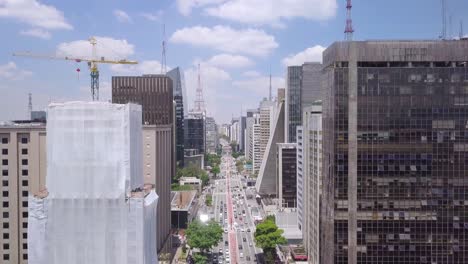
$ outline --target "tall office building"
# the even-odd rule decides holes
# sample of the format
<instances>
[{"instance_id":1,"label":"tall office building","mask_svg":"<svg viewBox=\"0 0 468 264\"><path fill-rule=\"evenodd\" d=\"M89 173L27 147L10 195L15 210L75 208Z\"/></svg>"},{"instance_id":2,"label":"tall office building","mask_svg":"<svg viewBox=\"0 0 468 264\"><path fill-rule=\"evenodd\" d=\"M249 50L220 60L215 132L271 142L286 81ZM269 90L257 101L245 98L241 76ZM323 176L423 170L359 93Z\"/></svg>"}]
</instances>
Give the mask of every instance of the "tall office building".
<instances>
[{"instance_id":1,"label":"tall office building","mask_svg":"<svg viewBox=\"0 0 468 264\"><path fill-rule=\"evenodd\" d=\"M2 182L0 201L1 207L0 225L1 231L0 262L6 264L15 264L19 263L24 264L28 263L28 236L27 232L28 224L28 199L29 193L36 193L45 188L46 168L46 142L45 125L32 123L16 124L13 123L0 126L0 167Z\"/></svg>"},{"instance_id":2,"label":"tall office building","mask_svg":"<svg viewBox=\"0 0 468 264\"><path fill-rule=\"evenodd\" d=\"M213 117L206 117L205 123L206 122L205 128L206 126L206 152L209 153L216 153L218 142L217 125Z\"/></svg>"},{"instance_id":3,"label":"tall office building","mask_svg":"<svg viewBox=\"0 0 468 264\"><path fill-rule=\"evenodd\" d=\"M145 75L141 76L112 76L112 102L117 104L136 103L142 105L143 111L142 116L143 120L143 124L150 125L159 125L174 124L173 111L173 83L171 79L165 75Z\"/></svg>"},{"instance_id":4,"label":"tall office building","mask_svg":"<svg viewBox=\"0 0 468 264\"><path fill-rule=\"evenodd\" d=\"M296 143L276 143L277 151L277 156L276 189L276 197L278 197L278 201L279 209L286 208L297 208L297 174L296 165L297 156Z\"/></svg>"},{"instance_id":5,"label":"tall office building","mask_svg":"<svg viewBox=\"0 0 468 264\"><path fill-rule=\"evenodd\" d=\"M323 88L321 83L322 69L323 65L319 62L306 62L302 65L301 92L301 108L303 113L305 107L311 106L315 102L324 99L325 92Z\"/></svg>"},{"instance_id":6,"label":"tall office building","mask_svg":"<svg viewBox=\"0 0 468 264\"><path fill-rule=\"evenodd\" d=\"M239 144L240 139L239 138L239 126L240 128L239 120L238 118L234 118L231 120L230 131L230 138L231 142L235 142L235 143ZM238 149L234 150L232 151L238 151L236 150Z\"/></svg>"},{"instance_id":7,"label":"tall office building","mask_svg":"<svg viewBox=\"0 0 468 264\"><path fill-rule=\"evenodd\" d=\"M317 101L311 106L304 108L302 126L297 127L297 202L298 222L299 228L302 232L304 244L308 257L309 263L319 263L319 252L320 246L319 241L320 227L319 223L320 211L321 169L322 157L322 124L321 101Z\"/></svg>"},{"instance_id":8,"label":"tall office building","mask_svg":"<svg viewBox=\"0 0 468 264\"><path fill-rule=\"evenodd\" d=\"M165 74L172 80L173 84L173 98L176 104L175 111L175 129L176 155L176 159L179 165L183 166L184 160L184 118L188 113L188 106L183 72L181 71L179 67L176 67Z\"/></svg>"},{"instance_id":9,"label":"tall office building","mask_svg":"<svg viewBox=\"0 0 468 264\"><path fill-rule=\"evenodd\" d=\"M465 137L468 117L467 89L468 75L468 42L464 40L451 41L386 41L336 42L324 52L324 83L327 94L323 107L323 129L324 141L323 184L321 216L320 263L468 263L468 238L466 234L468 219L466 204L468 191L467 178L468 145Z\"/></svg>"},{"instance_id":10,"label":"tall office building","mask_svg":"<svg viewBox=\"0 0 468 264\"><path fill-rule=\"evenodd\" d=\"M245 155L245 136L246 120L246 116L240 116L239 119L238 137L239 139L239 151L244 153Z\"/></svg>"},{"instance_id":11,"label":"tall office building","mask_svg":"<svg viewBox=\"0 0 468 264\"><path fill-rule=\"evenodd\" d=\"M274 121L275 114L276 108L276 102L264 100L260 102L259 113L260 135L260 155L263 157L265 150L266 149L272 128L272 124Z\"/></svg>"},{"instance_id":12,"label":"tall office building","mask_svg":"<svg viewBox=\"0 0 468 264\"><path fill-rule=\"evenodd\" d=\"M184 119L184 128L185 126L184 134L185 132L184 139L185 142L184 147L186 149L197 149L199 154L205 154L206 147L205 118L204 114L200 113L189 113L188 117Z\"/></svg>"},{"instance_id":13,"label":"tall office building","mask_svg":"<svg viewBox=\"0 0 468 264\"><path fill-rule=\"evenodd\" d=\"M296 142L296 127L301 125L302 119L301 99L302 94L301 92L302 70L302 66L289 66L287 69L287 74L286 81L287 81L285 93L285 113L286 111L285 120L285 134L287 142Z\"/></svg>"},{"instance_id":14,"label":"tall office building","mask_svg":"<svg viewBox=\"0 0 468 264\"><path fill-rule=\"evenodd\" d=\"M165 75L145 75L141 76L112 76L112 99L113 103L136 103L142 105L142 121L144 125L144 130L145 135L144 139L145 145L143 149L145 151L145 158L149 160L144 164L145 172L145 183L155 183L157 193L161 202L157 208L158 213L157 217L158 225L158 253L166 251L167 245L162 242L170 242L169 235L170 237L170 205L168 208L163 201L170 201L170 192L166 192L170 186L170 182L175 175L176 158L177 154L175 145L177 141L174 128L178 126L177 121L177 111L180 115L176 99L175 115L174 108L173 87L176 87L176 96L183 95L182 85L178 79L174 85L172 79ZM168 157L172 157L170 162L161 158L161 152ZM171 126L171 139L167 138L167 128ZM171 143L172 148L168 152L167 147L167 143Z\"/></svg>"},{"instance_id":15,"label":"tall office building","mask_svg":"<svg viewBox=\"0 0 468 264\"><path fill-rule=\"evenodd\" d=\"M284 107L284 103L281 101L277 107L267 107L271 110L264 111L263 114L265 118L269 117L271 111L274 113L272 122L267 124L272 126L268 128L268 133L264 132L267 128L264 122L262 125L262 114L263 106L260 110L260 127L261 131L260 140L260 154L262 157L262 161L256 183L256 190L260 195L269 196L277 196L277 163L277 143L284 143L285 138L284 133L285 132L284 125L285 117L284 119L285 112ZM262 149L262 144L264 143L266 133L268 136L267 143L263 152ZM277 109L276 111L272 111L272 109ZM265 114L267 111L268 115Z\"/></svg>"},{"instance_id":16,"label":"tall office building","mask_svg":"<svg viewBox=\"0 0 468 264\"><path fill-rule=\"evenodd\" d=\"M254 112L249 112L248 110L246 120L245 136L244 134L245 140L245 155L246 159L252 161L253 157L253 126L259 122L259 117L258 113Z\"/></svg>"},{"instance_id":17,"label":"tall office building","mask_svg":"<svg viewBox=\"0 0 468 264\"><path fill-rule=\"evenodd\" d=\"M263 155L262 157L260 149L261 139L261 127L259 123L252 125L251 142L252 142L251 147L252 167L252 172L255 176L259 171L261 166Z\"/></svg>"}]
</instances>

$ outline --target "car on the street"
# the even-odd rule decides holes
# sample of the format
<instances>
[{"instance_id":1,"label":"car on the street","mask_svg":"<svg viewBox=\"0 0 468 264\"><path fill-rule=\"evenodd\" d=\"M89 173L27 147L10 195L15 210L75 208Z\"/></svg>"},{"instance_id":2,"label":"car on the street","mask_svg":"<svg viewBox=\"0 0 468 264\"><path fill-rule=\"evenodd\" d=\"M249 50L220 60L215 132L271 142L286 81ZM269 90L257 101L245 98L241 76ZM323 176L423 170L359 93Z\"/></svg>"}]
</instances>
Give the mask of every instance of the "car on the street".
<instances>
[{"instance_id":1,"label":"car on the street","mask_svg":"<svg viewBox=\"0 0 468 264\"><path fill-rule=\"evenodd\" d=\"M252 242L250 242L249 245L251 248L253 246Z\"/></svg>"},{"instance_id":2,"label":"car on the street","mask_svg":"<svg viewBox=\"0 0 468 264\"><path fill-rule=\"evenodd\" d=\"M243 238L243 242L246 242L246 238L244 236Z\"/></svg>"},{"instance_id":3,"label":"car on the street","mask_svg":"<svg viewBox=\"0 0 468 264\"><path fill-rule=\"evenodd\" d=\"M241 244L240 243L238 247L240 251L241 250L243 249L243 248Z\"/></svg>"},{"instance_id":4,"label":"car on the street","mask_svg":"<svg viewBox=\"0 0 468 264\"><path fill-rule=\"evenodd\" d=\"M247 232L251 232L250 228L247 228Z\"/></svg>"},{"instance_id":5,"label":"car on the street","mask_svg":"<svg viewBox=\"0 0 468 264\"><path fill-rule=\"evenodd\" d=\"M228 241L226 240L225 242L225 246L228 246ZM222 249L220 249L220 253L222 254Z\"/></svg>"},{"instance_id":6,"label":"car on the street","mask_svg":"<svg viewBox=\"0 0 468 264\"><path fill-rule=\"evenodd\" d=\"M246 259L248 261L252 260L251 259L250 256L247 256Z\"/></svg>"}]
</instances>

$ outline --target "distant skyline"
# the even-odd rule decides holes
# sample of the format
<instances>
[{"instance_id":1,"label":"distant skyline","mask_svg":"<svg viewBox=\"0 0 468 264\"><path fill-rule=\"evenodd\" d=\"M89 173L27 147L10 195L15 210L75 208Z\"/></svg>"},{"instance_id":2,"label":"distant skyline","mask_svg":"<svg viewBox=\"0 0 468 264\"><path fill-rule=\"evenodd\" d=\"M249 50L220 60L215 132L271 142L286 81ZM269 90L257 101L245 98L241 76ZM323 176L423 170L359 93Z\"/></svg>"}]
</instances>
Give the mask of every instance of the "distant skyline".
<instances>
[{"instance_id":1,"label":"distant skyline","mask_svg":"<svg viewBox=\"0 0 468 264\"><path fill-rule=\"evenodd\" d=\"M197 64L201 63L201 76L208 113L219 123L227 122L233 117L239 116L241 110L256 108L263 97L268 97L270 66L272 71L273 96L277 89L285 87L286 66L301 64L306 61L321 61L321 53L330 43L343 40L346 15L345 0L300 0L294 1L276 0L141 0L137 2L104 0L95 1L21 0L0 0L0 31L3 36L0 55L0 121L26 118L29 92L33 94L33 110L43 110L49 101L90 100L89 72L85 63L12 57L13 51L29 51L45 54L91 56L91 47L86 41L90 36L96 36L98 43L98 55L118 59L126 58L140 61L136 66L100 65L100 92L102 100L110 100L111 88L110 81L112 76L160 73L162 30L165 23L167 44L167 63L169 69L179 66L184 70L189 107L192 108L197 82ZM385 1L354 0L352 13L355 40L380 39L437 39L442 29L440 0ZM461 20L465 20L465 28L468 33L468 1L458 0L447 0L447 35L458 36Z\"/></svg>"}]
</instances>

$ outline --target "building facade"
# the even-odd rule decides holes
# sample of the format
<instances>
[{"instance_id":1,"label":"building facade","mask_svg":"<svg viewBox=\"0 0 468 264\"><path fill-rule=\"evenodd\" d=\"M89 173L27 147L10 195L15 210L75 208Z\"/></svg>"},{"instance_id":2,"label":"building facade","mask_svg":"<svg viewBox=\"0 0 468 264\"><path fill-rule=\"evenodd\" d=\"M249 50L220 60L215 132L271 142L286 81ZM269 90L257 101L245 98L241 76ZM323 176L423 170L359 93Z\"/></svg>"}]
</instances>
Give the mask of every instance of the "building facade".
<instances>
[{"instance_id":1,"label":"building facade","mask_svg":"<svg viewBox=\"0 0 468 264\"><path fill-rule=\"evenodd\" d=\"M261 140L261 128L260 124L254 124L252 127L251 140L252 144L251 145L252 168L252 174L256 175L259 171L261 166L262 161L262 157L260 148Z\"/></svg>"},{"instance_id":2,"label":"building facade","mask_svg":"<svg viewBox=\"0 0 468 264\"><path fill-rule=\"evenodd\" d=\"M217 125L213 117L206 117L206 152L211 154L216 153L217 148L218 144L218 132Z\"/></svg>"},{"instance_id":3,"label":"building facade","mask_svg":"<svg viewBox=\"0 0 468 264\"><path fill-rule=\"evenodd\" d=\"M172 246L170 233L171 225L170 213L171 208L170 204L171 200L170 191L172 178L174 178L174 173L175 161L173 157L172 130L172 125L143 125L143 171L145 184L150 184L154 186L155 190L159 197L157 209L157 239L158 254L166 254L170 252Z\"/></svg>"},{"instance_id":4,"label":"building facade","mask_svg":"<svg viewBox=\"0 0 468 264\"><path fill-rule=\"evenodd\" d=\"M466 84L468 80L468 46L465 40L449 41L388 41L336 42L324 52L324 83L327 94L323 107L323 133L324 137L323 182L321 217L321 263L468 263L468 237L466 231L468 216L465 203L468 192L466 163L468 159L467 145L465 136L468 111Z\"/></svg>"},{"instance_id":5,"label":"building facade","mask_svg":"<svg viewBox=\"0 0 468 264\"><path fill-rule=\"evenodd\" d=\"M276 143L277 149L277 192L278 202L279 208L297 208L297 176L296 161L297 157L296 143Z\"/></svg>"},{"instance_id":6,"label":"building facade","mask_svg":"<svg viewBox=\"0 0 468 264\"><path fill-rule=\"evenodd\" d=\"M302 66L288 66L287 71L285 97L285 113L286 111L285 119L285 133L287 142L296 142L296 127L301 125L302 119L301 99L302 97L301 87L302 77Z\"/></svg>"},{"instance_id":7,"label":"building facade","mask_svg":"<svg viewBox=\"0 0 468 264\"><path fill-rule=\"evenodd\" d=\"M304 108L303 115L303 126L297 127L298 137L297 142L298 146L297 159L297 182L298 220L299 228L302 232L304 246L308 256L308 260L312 263L319 263L320 242L319 238L320 230L320 200L321 184L322 142L322 124L321 101L317 101L314 105Z\"/></svg>"},{"instance_id":8,"label":"building facade","mask_svg":"<svg viewBox=\"0 0 468 264\"><path fill-rule=\"evenodd\" d=\"M173 98L176 104L175 111L175 128L176 154L176 158L179 165L183 166L184 160L184 116L188 115L187 104L188 106L184 80L184 76L182 71L177 67L169 71L165 74L172 80L173 84Z\"/></svg>"},{"instance_id":9,"label":"building facade","mask_svg":"<svg viewBox=\"0 0 468 264\"><path fill-rule=\"evenodd\" d=\"M145 75L141 76L112 76L112 102L120 104L135 103L142 105L143 113L142 112L143 124L150 125L161 125L172 124L174 123L173 102L173 83L171 79L165 75Z\"/></svg>"},{"instance_id":10,"label":"building facade","mask_svg":"<svg viewBox=\"0 0 468 264\"><path fill-rule=\"evenodd\" d=\"M0 166L2 185L0 200L1 208L0 224L1 231L0 262L7 264L28 263L28 199L29 193L35 193L45 189L46 169L46 139L45 126L40 124L12 124L0 126Z\"/></svg>"},{"instance_id":11,"label":"building facade","mask_svg":"<svg viewBox=\"0 0 468 264\"><path fill-rule=\"evenodd\" d=\"M324 88L323 90L321 81L322 75L322 64L319 62L307 62L302 65L301 92L301 107L303 112L305 107L310 106L315 102L324 99L325 93Z\"/></svg>"},{"instance_id":12,"label":"building facade","mask_svg":"<svg viewBox=\"0 0 468 264\"><path fill-rule=\"evenodd\" d=\"M185 124L184 125L185 128L184 133L185 133L184 138L185 143L184 146L185 149L197 149L199 154L204 154L205 152L206 145L205 120L205 116L202 114L188 114L190 115L184 119Z\"/></svg>"}]
</instances>

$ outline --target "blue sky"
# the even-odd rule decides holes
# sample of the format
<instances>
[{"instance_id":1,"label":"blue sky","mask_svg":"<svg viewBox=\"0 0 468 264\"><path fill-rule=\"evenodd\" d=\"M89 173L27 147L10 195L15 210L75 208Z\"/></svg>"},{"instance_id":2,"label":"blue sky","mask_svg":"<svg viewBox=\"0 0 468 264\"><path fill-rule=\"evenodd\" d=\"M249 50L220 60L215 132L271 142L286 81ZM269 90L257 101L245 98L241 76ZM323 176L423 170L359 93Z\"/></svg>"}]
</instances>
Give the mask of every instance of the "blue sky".
<instances>
[{"instance_id":1,"label":"blue sky","mask_svg":"<svg viewBox=\"0 0 468 264\"><path fill-rule=\"evenodd\" d=\"M167 63L170 68L179 66L184 70L189 106L192 106L196 87L197 63L201 64L201 77L209 114L214 116L218 123L225 122L245 109L257 107L260 100L268 95L268 77L270 66L273 77L273 89L286 86L284 81L286 65L321 60L321 51L335 41L342 40L345 21L345 0L325 0L160 0L116 1L0 0L0 32L3 36L0 51L0 120L19 119L26 117L28 91L33 94L34 110L43 109L50 101L79 100L89 100L89 73L84 63L11 57L13 51L31 51L43 54L90 56L90 48L85 40L92 36L98 36L98 53L107 57L139 60L140 64L134 67L101 65L101 96L103 100L110 99L110 80L112 75L138 75L144 73L160 73L162 24L166 24L167 52ZM352 14L356 40L377 39L433 39L438 37L441 31L441 6L439 0L395 0L391 1L371 0L354 0ZM447 18L452 17L452 28L446 31L454 36L458 36L460 21L464 19L468 33L468 0L447 0L448 6ZM81 70L80 75L76 71L77 67Z\"/></svg>"}]
</instances>

